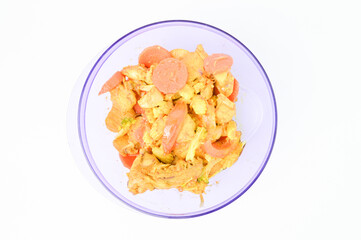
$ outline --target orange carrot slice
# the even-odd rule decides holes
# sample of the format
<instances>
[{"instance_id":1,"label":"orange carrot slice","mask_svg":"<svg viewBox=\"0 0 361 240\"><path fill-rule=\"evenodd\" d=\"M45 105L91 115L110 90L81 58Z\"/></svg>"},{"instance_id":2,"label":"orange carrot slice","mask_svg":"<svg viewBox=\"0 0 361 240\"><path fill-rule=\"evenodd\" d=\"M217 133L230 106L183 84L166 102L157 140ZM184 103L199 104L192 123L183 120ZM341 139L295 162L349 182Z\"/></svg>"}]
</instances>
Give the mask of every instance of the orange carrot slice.
<instances>
[{"instance_id":1,"label":"orange carrot slice","mask_svg":"<svg viewBox=\"0 0 361 240\"><path fill-rule=\"evenodd\" d=\"M219 140L213 143L209 140L205 142L202 146L202 148L208 155L219 158L223 158L229 154L234 148L236 146L234 142L230 141L231 140L225 137L221 137Z\"/></svg>"},{"instance_id":2,"label":"orange carrot slice","mask_svg":"<svg viewBox=\"0 0 361 240\"><path fill-rule=\"evenodd\" d=\"M100 95L104 93L108 92L112 90L116 87L121 84L124 79L124 75L119 71L118 71L103 85L101 90L100 91L98 95Z\"/></svg>"},{"instance_id":3,"label":"orange carrot slice","mask_svg":"<svg viewBox=\"0 0 361 240\"><path fill-rule=\"evenodd\" d=\"M187 69L185 64L179 60L174 58L168 58L161 61L155 68L153 72L153 77L152 79L155 86L158 90L165 94L175 93L182 89L186 84L187 79L188 75Z\"/></svg>"},{"instance_id":4,"label":"orange carrot slice","mask_svg":"<svg viewBox=\"0 0 361 240\"><path fill-rule=\"evenodd\" d=\"M204 63L204 69L207 73L211 74L215 74L228 71L230 70L233 63L233 60L231 56L224 54L213 54L205 58Z\"/></svg>"},{"instance_id":5,"label":"orange carrot slice","mask_svg":"<svg viewBox=\"0 0 361 240\"><path fill-rule=\"evenodd\" d=\"M151 65L159 63L161 60L172 57L171 56L171 53L163 47L156 45L144 49L139 56L139 64L144 64L146 68L147 67L149 68Z\"/></svg>"},{"instance_id":6,"label":"orange carrot slice","mask_svg":"<svg viewBox=\"0 0 361 240\"><path fill-rule=\"evenodd\" d=\"M187 104L183 102L178 101L175 106L171 111L168 116L164 130L162 141L163 148L165 153L169 153L173 150L174 146L175 143L180 132L187 113Z\"/></svg>"},{"instance_id":7,"label":"orange carrot slice","mask_svg":"<svg viewBox=\"0 0 361 240\"><path fill-rule=\"evenodd\" d=\"M239 84L237 80L235 78L234 80L233 91L231 95L227 97L229 98L228 99L232 101L232 102L236 102L235 101L237 98L239 91Z\"/></svg>"}]
</instances>

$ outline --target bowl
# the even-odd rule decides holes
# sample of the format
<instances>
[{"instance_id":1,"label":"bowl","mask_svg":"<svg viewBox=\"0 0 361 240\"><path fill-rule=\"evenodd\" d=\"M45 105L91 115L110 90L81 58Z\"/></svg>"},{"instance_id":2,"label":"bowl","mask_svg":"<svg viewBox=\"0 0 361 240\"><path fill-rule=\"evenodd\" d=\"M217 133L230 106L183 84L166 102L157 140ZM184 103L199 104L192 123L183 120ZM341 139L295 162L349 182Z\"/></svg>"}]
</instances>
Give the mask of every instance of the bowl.
<instances>
[{"instance_id":1,"label":"bowl","mask_svg":"<svg viewBox=\"0 0 361 240\"><path fill-rule=\"evenodd\" d=\"M249 49L233 36L218 28L199 22L180 20L172 20L153 23L139 28L125 35L115 42L101 54L88 73L81 91L77 111L77 124L80 147L84 153L84 157L96 177L103 186L107 190L117 199L129 206L144 213L155 216L171 218L189 218L211 213L228 205L244 194L258 178L268 162L275 140L277 124L277 113L275 99L271 84L264 69ZM139 53L148 46L159 45L169 50L177 48L182 48L193 52L198 44L202 44L207 54L218 53L224 53L232 56L234 63L232 67L232 73L239 82L240 88L236 109L235 121L242 132L242 140L247 142L244 150L237 162L231 167L211 178L204 195L204 203L201 205L200 196L186 191L180 192L176 189L148 191L142 194L134 195L128 191L127 184L128 179L126 174L129 170L122 165L117 151L112 144L115 134L107 130L104 121L111 106L111 101L106 95L98 96L99 91L104 83L117 71L128 65L136 65Z\"/></svg>"}]
</instances>

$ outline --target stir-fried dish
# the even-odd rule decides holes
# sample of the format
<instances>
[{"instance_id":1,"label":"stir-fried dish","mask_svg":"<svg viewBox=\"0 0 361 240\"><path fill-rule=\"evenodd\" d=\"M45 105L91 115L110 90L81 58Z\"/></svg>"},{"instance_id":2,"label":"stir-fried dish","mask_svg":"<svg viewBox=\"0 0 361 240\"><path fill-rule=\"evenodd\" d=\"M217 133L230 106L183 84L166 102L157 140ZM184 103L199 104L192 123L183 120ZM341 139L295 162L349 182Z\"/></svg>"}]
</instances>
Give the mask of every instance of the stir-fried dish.
<instances>
[{"instance_id":1,"label":"stir-fried dish","mask_svg":"<svg viewBox=\"0 0 361 240\"><path fill-rule=\"evenodd\" d=\"M186 190L199 194L203 193L211 177L234 164L241 153L245 144L241 140L241 132L237 130L236 122L232 120L235 115L235 102L237 98L239 87L238 82L230 72L234 60L227 54L216 54L208 55L200 44L194 52L190 52L184 49L176 49L169 51L160 46L152 46L143 50L139 57L139 64L125 67L120 71L116 72L103 86L99 94L110 92L112 107L106 118L105 122L108 129L116 134L113 144L117 150L124 166L130 169L128 185L129 190L134 194L142 193L148 190L176 188L180 191Z\"/></svg>"}]
</instances>

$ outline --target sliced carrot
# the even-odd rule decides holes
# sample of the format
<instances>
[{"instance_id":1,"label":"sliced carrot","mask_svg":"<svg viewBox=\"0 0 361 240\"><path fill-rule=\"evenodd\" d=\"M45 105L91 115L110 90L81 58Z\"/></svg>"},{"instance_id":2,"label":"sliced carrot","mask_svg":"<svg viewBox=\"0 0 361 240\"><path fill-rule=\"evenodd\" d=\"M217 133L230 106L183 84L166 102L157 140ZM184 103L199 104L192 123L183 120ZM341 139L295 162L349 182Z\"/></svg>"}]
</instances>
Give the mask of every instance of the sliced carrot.
<instances>
[{"instance_id":1,"label":"sliced carrot","mask_svg":"<svg viewBox=\"0 0 361 240\"><path fill-rule=\"evenodd\" d=\"M147 67L149 68L151 65L159 63L161 60L172 57L170 52L161 46L156 45L144 49L140 54L138 60L139 64L144 64L146 68Z\"/></svg>"},{"instance_id":2,"label":"sliced carrot","mask_svg":"<svg viewBox=\"0 0 361 240\"><path fill-rule=\"evenodd\" d=\"M118 71L103 85L101 90L100 91L98 95L100 95L104 93L108 92L112 90L116 87L121 84L124 79L124 75L119 71Z\"/></svg>"},{"instance_id":3,"label":"sliced carrot","mask_svg":"<svg viewBox=\"0 0 361 240\"><path fill-rule=\"evenodd\" d=\"M174 58L168 58L163 60L156 66L154 70L152 79L154 84L158 90L165 94L175 93L182 89L186 84L187 79L188 75L187 69L185 64L179 60Z\"/></svg>"},{"instance_id":4,"label":"sliced carrot","mask_svg":"<svg viewBox=\"0 0 361 240\"><path fill-rule=\"evenodd\" d=\"M235 101L237 98L239 91L239 85L238 81L234 78L233 92L232 93L229 97L228 95L228 99L232 101L232 102L236 102Z\"/></svg>"},{"instance_id":5,"label":"sliced carrot","mask_svg":"<svg viewBox=\"0 0 361 240\"><path fill-rule=\"evenodd\" d=\"M233 60L231 56L224 54L212 54L204 59L204 69L207 73L211 74L215 74L228 71L230 70L233 63Z\"/></svg>"},{"instance_id":6,"label":"sliced carrot","mask_svg":"<svg viewBox=\"0 0 361 240\"><path fill-rule=\"evenodd\" d=\"M175 106L171 111L168 116L164 130L163 134L162 143L164 150L165 153L170 153L173 149L176 141L181 129L187 113L187 104L183 102L179 101L178 101Z\"/></svg>"},{"instance_id":7,"label":"sliced carrot","mask_svg":"<svg viewBox=\"0 0 361 240\"><path fill-rule=\"evenodd\" d=\"M202 146L202 148L208 155L219 158L223 158L229 154L234 148L236 146L235 143L226 137L221 137L219 140L213 143L212 144L211 140L206 141Z\"/></svg>"},{"instance_id":8,"label":"sliced carrot","mask_svg":"<svg viewBox=\"0 0 361 240\"><path fill-rule=\"evenodd\" d=\"M134 161L139 154L133 155L128 155L124 156L121 154L119 154L119 156L123 164L126 168L130 169Z\"/></svg>"}]
</instances>

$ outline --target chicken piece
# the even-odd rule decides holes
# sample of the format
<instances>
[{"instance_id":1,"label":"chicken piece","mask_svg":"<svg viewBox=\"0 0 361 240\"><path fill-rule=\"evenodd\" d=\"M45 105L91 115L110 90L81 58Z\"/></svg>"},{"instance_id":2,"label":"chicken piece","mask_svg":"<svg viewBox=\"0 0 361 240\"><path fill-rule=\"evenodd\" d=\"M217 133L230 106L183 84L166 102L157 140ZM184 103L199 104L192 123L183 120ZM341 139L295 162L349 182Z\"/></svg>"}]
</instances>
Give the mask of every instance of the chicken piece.
<instances>
[{"instance_id":1,"label":"chicken piece","mask_svg":"<svg viewBox=\"0 0 361 240\"><path fill-rule=\"evenodd\" d=\"M209 139L210 137L211 141L215 141L221 137L223 133L224 131L225 133L224 128L224 126L220 125L217 126L209 131L208 133Z\"/></svg>"},{"instance_id":2,"label":"chicken piece","mask_svg":"<svg viewBox=\"0 0 361 240\"><path fill-rule=\"evenodd\" d=\"M205 138L206 136L206 128L202 127L197 127L197 128L195 136L192 140L190 144L190 146L186 156L186 161L189 162L189 161L193 161L196 153L196 150L201 144Z\"/></svg>"},{"instance_id":3,"label":"chicken piece","mask_svg":"<svg viewBox=\"0 0 361 240\"><path fill-rule=\"evenodd\" d=\"M123 122L125 118L129 118L133 119L135 117L135 113L133 109L132 109L129 111L124 113L122 112L117 108L113 106L107 116L105 120L106 127L110 130L110 131L115 132L125 131L123 135L127 132L125 128L123 131L124 126L124 122Z\"/></svg>"},{"instance_id":4,"label":"chicken piece","mask_svg":"<svg viewBox=\"0 0 361 240\"><path fill-rule=\"evenodd\" d=\"M178 157L182 159L185 159L189 149L191 141L190 140L187 142L176 143L173 150L173 154Z\"/></svg>"},{"instance_id":5,"label":"chicken piece","mask_svg":"<svg viewBox=\"0 0 361 240\"><path fill-rule=\"evenodd\" d=\"M192 99L192 100L190 105L192 109L193 109L196 114L200 115L204 115L206 113L207 109L207 103L201 96L197 95Z\"/></svg>"},{"instance_id":6,"label":"chicken piece","mask_svg":"<svg viewBox=\"0 0 361 240\"><path fill-rule=\"evenodd\" d=\"M234 78L230 72L224 72L222 73L221 73L214 75L215 81L216 82L215 85L219 91L219 92L223 94L227 97L229 97L232 93L233 92Z\"/></svg>"},{"instance_id":7,"label":"chicken piece","mask_svg":"<svg viewBox=\"0 0 361 240\"><path fill-rule=\"evenodd\" d=\"M119 132L118 132L116 137L119 137L124 135L127 134L133 123L134 125L135 121L135 116L131 117L123 116L121 123L121 128Z\"/></svg>"},{"instance_id":8,"label":"chicken piece","mask_svg":"<svg viewBox=\"0 0 361 240\"><path fill-rule=\"evenodd\" d=\"M151 67L147 70L145 80L144 80L147 84L152 85L153 83L152 79L153 71L155 67L155 65L151 65Z\"/></svg>"},{"instance_id":9,"label":"chicken piece","mask_svg":"<svg viewBox=\"0 0 361 240\"><path fill-rule=\"evenodd\" d=\"M225 125L226 135L227 137L232 140L237 139L239 134L241 133L238 130L237 132L237 127L236 122L232 120L233 121L228 122L226 126Z\"/></svg>"},{"instance_id":10,"label":"chicken piece","mask_svg":"<svg viewBox=\"0 0 361 240\"><path fill-rule=\"evenodd\" d=\"M190 103L192 98L193 98L194 94L194 89L188 84L187 84L179 91L179 95L183 98L184 102L189 103Z\"/></svg>"},{"instance_id":11,"label":"chicken piece","mask_svg":"<svg viewBox=\"0 0 361 240\"><path fill-rule=\"evenodd\" d=\"M165 127L166 117L162 118L158 118L152 125L149 133L151 138L155 141L160 140L163 135L164 129Z\"/></svg>"},{"instance_id":12,"label":"chicken piece","mask_svg":"<svg viewBox=\"0 0 361 240\"><path fill-rule=\"evenodd\" d=\"M187 83L191 83L197 78L201 76L201 74L203 67L203 60L198 54L194 52L190 52L183 57L181 61L183 61L187 68L188 72L188 78Z\"/></svg>"},{"instance_id":13,"label":"chicken piece","mask_svg":"<svg viewBox=\"0 0 361 240\"><path fill-rule=\"evenodd\" d=\"M158 118L164 115L170 114L169 113L173 107L173 105L171 101L163 101L159 103L159 106L152 109L153 111L154 118Z\"/></svg>"},{"instance_id":14,"label":"chicken piece","mask_svg":"<svg viewBox=\"0 0 361 240\"><path fill-rule=\"evenodd\" d=\"M215 111L215 107L212 102L208 101L206 107L207 105L207 109L206 114L199 116L200 122L200 126L206 127L207 131L208 132L209 132L213 131L216 127L216 120Z\"/></svg>"},{"instance_id":15,"label":"chicken piece","mask_svg":"<svg viewBox=\"0 0 361 240\"><path fill-rule=\"evenodd\" d=\"M196 94L197 94L204 90L206 86L204 82L200 82L196 83L193 87Z\"/></svg>"},{"instance_id":16,"label":"chicken piece","mask_svg":"<svg viewBox=\"0 0 361 240\"><path fill-rule=\"evenodd\" d=\"M151 108L142 109L144 110L144 113L143 114L146 119L149 123L153 124L155 121L156 120L154 116L153 109Z\"/></svg>"},{"instance_id":17,"label":"chicken piece","mask_svg":"<svg viewBox=\"0 0 361 240\"><path fill-rule=\"evenodd\" d=\"M217 106L215 112L216 118L216 122L219 124L223 124L228 122L232 119L235 114L235 103L234 103L228 99L225 95L221 94L218 94L217 97Z\"/></svg>"},{"instance_id":18,"label":"chicken piece","mask_svg":"<svg viewBox=\"0 0 361 240\"><path fill-rule=\"evenodd\" d=\"M180 60L186 55L191 52L187 51L189 50L181 49L174 49L171 51L170 52L172 56L173 57Z\"/></svg>"},{"instance_id":19,"label":"chicken piece","mask_svg":"<svg viewBox=\"0 0 361 240\"><path fill-rule=\"evenodd\" d=\"M111 94L111 100L113 104L113 107L116 108L123 114L131 110L136 103L136 98L135 93L131 90L126 89L123 84L121 84L110 92Z\"/></svg>"},{"instance_id":20,"label":"chicken piece","mask_svg":"<svg viewBox=\"0 0 361 240\"><path fill-rule=\"evenodd\" d=\"M141 85L140 87L139 85L139 90L143 91L144 92L148 92L155 86L153 85Z\"/></svg>"},{"instance_id":21,"label":"chicken piece","mask_svg":"<svg viewBox=\"0 0 361 240\"><path fill-rule=\"evenodd\" d=\"M130 79L129 79L125 81L124 79L123 83L124 87L128 90L133 91L137 91L137 89L136 89L134 80Z\"/></svg>"},{"instance_id":22,"label":"chicken piece","mask_svg":"<svg viewBox=\"0 0 361 240\"><path fill-rule=\"evenodd\" d=\"M213 95L213 91L214 87L213 82L211 80L207 80L206 83L205 87L200 93L202 98L206 100L210 99Z\"/></svg>"},{"instance_id":23,"label":"chicken piece","mask_svg":"<svg viewBox=\"0 0 361 240\"><path fill-rule=\"evenodd\" d=\"M117 149L120 154L124 156L129 155L137 154L138 152L138 150L134 144L135 143L129 142L129 138L128 135L124 135L117 138L113 141L113 146Z\"/></svg>"},{"instance_id":24,"label":"chicken piece","mask_svg":"<svg viewBox=\"0 0 361 240\"><path fill-rule=\"evenodd\" d=\"M198 44L196 49L195 52L200 56L203 61L208 55L205 51L202 45L203 44Z\"/></svg>"},{"instance_id":25,"label":"chicken piece","mask_svg":"<svg viewBox=\"0 0 361 240\"><path fill-rule=\"evenodd\" d=\"M216 158L211 156L207 154L205 154L206 165L203 167L202 172L200 176L197 180L199 181L197 182L203 182L207 184L209 183L209 178L210 178L209 174L212 169L214 166L215 165L223 159L221 158Z\"/></svg>"},{"instance_id":26,"label":"chicken piece","mask_svg":"<svg viewBox=\"0 0 361 240\"><path fill-rule=\"evenodd\" d=\"M122 74L126 76L130 79L139 80L145 81L146 79L147 72L147 68L146 68L142 66L136 65L132 65L134 66L128 66L123 68L121 72L122 72Z\"/></svg>"},{"instance_id":27,"label":"chicken piece","mask_svg":"<svg viewBox=\"0 0 361 240\"><path fill-rule=\"evenodd\" d=\"M162 145L161 147L153 147L152 150L153 154L162 162L166 164L171 164L173 162L174 158L174 157L171 153L167 154L164 153Z\"/></svg>"},{"instance_id":28,"label":"chicken piece","mask_svg":"<svg viewBox=\"0 0 361 240\"><path fill-rule=\"evenodd\" d=\"M201 76L199 77L192 82L191 85L193 88L195 93L198 94L204 89L207 81L207 78L203 76Z\"/></svg>"},{"instance_id":29,"label":"chicken piece","mask_svg":"<svg viewBox=\"0 0 361 240\"><path fill-rule=\"evenodd\" d=\"M196 125L194 121L189 114L187 114L180 132L176 141L178 143L191 141L193 138L195 134Z\"/></svg>"},{"instance_id":30,"label":"chicken piece","mask_svg":"<svg viewBox=\"0 0 361 240\"><path fill-rule=\"evenodd\" d=\"M158 91L156 87L154 87L142 97L138 100L138 103L140 107L144 109L147 108L152 108L158 106L163 100L163 95Z\"/></svg>"},{"instance_id":31,"label":"chicken piece","mask_svg":"<svg viewBox=\"0 0 361 240\"><path fill-rule=\"evenodd\" d=\"M129 179L128 184L129 191L135 194L142 193L148 190L161 189L167 189L171 188L182 187L192 181L195 182L201 173L203 166L203 161L197 157L192 163L188 163L181 159L176 160L172 165L159 162L157 158L152 154L146 153L143 155L139 155L135 160L128 174ZM201 193L204 188L197 191ZM193 186L192 187L196 189L200 189Z\"/></svg>"}]
</instances>

